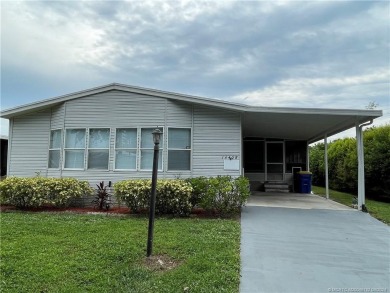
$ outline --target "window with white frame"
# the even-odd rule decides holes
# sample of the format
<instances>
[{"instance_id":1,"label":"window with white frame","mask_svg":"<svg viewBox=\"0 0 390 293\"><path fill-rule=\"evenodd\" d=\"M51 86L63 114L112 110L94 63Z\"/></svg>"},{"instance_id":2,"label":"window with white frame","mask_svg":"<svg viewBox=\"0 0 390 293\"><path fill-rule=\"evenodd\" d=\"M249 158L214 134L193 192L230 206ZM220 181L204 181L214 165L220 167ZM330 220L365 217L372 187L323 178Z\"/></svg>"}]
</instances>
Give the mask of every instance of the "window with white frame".
<instances>
[{"instance_id":1,"label":"window with white frame","mask_svg":"<svg viewBox=\"0 0 390 293\"><path fill-rule=\"evenodd\" d=\"M169 128L168 131L168 171L175 170L191 170L191 128Z\"/></svg>"},{"instance_id":2,"label":"window with white frame","mask_svg":"<svg viewBox=\"0 0 390 293\"><path fill-rule=\"evenodd\" d=\"M108 170L109 160L110 133L110 129L102 128L98 128L94 129L89 129L88 157L88 169L99 169Z\"/></svg>"},{"instance_id":3,"label":"window with white frame","mask_svg":"<svg viewBox=\"0 0 390 293\"><path fill-rule=\"evenodd\" d=\"M141 131L140 155L140 169L143 170L152 170L153 164L153 152L154 148L153 137L152 132L156 129L154 128L142 128ZM161 137L159 147L160 149L159 154L158 169L162 171L162 150L164 146L164 134L162 134ZM163 128L159 128L161 132L163 132Z\"/></svg>"},{"instance_id":4,"label":"window with white frame","mask_svg":"<svg viewBox=\"0 0 390 293\"><path fill-rule=\"evenodd\" d=\"M62 131L63 130L60 129L56 130L51 130L50 138L49 153L49 158L48 167L51 168L56 168L56 169L60 168L60 156L62 141Z\"/></svg>"},{"instance_id":5,"label":"window with white frame","mask_svg":"<svg viewBox=\"0 0 390 293\"><path fill-rule=\"evenodd\" d=\"M137 128L116 128L115 152L115 169L120 170L136 170L137 166L136 162L137 160Z\"/></svg>"},{"instance_id":6,"label":"window with white frame","mask_svg":"<svg viewBox=\"0 0 390 293\"><path fill-rule=\"evenodd\" d=\"M64 164L64 168L69 169L84 169L85 147L86 129L66 129L64 156L65 154Z\"/></svg>"}]
</instances>

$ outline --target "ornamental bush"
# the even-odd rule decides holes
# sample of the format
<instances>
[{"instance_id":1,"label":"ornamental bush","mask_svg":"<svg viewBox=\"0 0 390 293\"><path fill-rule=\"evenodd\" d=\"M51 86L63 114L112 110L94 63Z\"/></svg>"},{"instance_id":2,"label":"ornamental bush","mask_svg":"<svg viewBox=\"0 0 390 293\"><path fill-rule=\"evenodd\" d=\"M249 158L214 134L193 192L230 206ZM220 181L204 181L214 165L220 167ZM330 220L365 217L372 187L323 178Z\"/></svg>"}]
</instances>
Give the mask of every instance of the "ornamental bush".
<instances>
[{"instance_id":1,"label":"ornamental bush","mask_svg":"<svg viewBox=\"0 0 390 293\"><path fill-rule=\"evenodd\" d=\"M209 179L207 177L201 176L199 177L189 178L185 180L192 186L193 190L190 200L191 203L193 207L195 206L199 206L201 201L205 194L209 183Z\"/></svg>"},{"instance_id":2,"label":"ornamental bush","mask_svg":"<svg viewBox=\"0 0 390 293\"><path fill-rule=\"evenodd\" d=\"M0 182L0 197L2 203L13 205L19 208L39 207L45 205L52 205L56 207L64 207L69 205L71 199L80 197L86 195L90 195L93 191L88 182L79 180L72 178L47 178L38 176L33 178L9 177Z\"/></svg>"},{"instance_id":3,"label":"ornamental bush","mask_svg":"<svg viewBox=\"0 0 390 293\"><path fill-rule=\"evenodd\" d=\"M133 213L138 213L139 211L148 207L151 187L151 180L135 179L120 181L114 184L114 194L118 202L123 202L130 208Z\"/></svg>"},{"instance_id":4,"label":"ornamental bush","mask_svg":"<svg viewBox=\"0 0 390 293\"><path fill-rule=\"evenodd\" d=\"M207 178L205 177L190 178L186 180L192 185L194 192L192 198L194 205L196 205L207 210L215 210L223 215L233 214L239 211L241 206L245 203L250 194L249 181L247 178L243 177L232 178L231 176L219 176Z\"/></svg>"},{"instance_id":5,"label":"ornamental bush","mask_svg":"<svg viewBox=\"0 0 390 293\"><path fill-rule=\"evenodd\" d=\"M157 181L156 192L156 214L171 214L185 216L190 214L192 207L190 200L193 190L190 184L180 179L170 180L162 179ZM131 179L128 180L117 182L114 187L115 196L119 202L123 202L130 208L133 213L137 213L149 207L149 203L151 191L151 179Z\"/></svg>"},{"instance_id":6,"label":"ornamental bush","mask_svg":"<svg viewBox=\"0 0 390 293\"><path fill-rule=\"evenodd\" d=\"M162 179L157 181L156 192L156 214L171 214L183 216L188 216L194 206L200 207L206 210L216 211L222 215L227 215L235 213L239 211L241 206L245 203L250 194L249 184L249 180L244 177L233 178L230 176L219 176L209 178L203 177L189 178L185 180L175 179ZM138 213L144 209L148 209L149 205L151 190L151 180L147 179L132 179L118 182L114 186L115 196L119 202L123 202L130 208L133 213Z\"/></svg>"},{"instance_id":7,"label":"ornamental bush","mask_svg":"<svg viewBox=\"0 0 390 293\"><path fill-rule=\"evenodd\" d=\"M161 214L172 214L182 216L187 216L191 213L192 205L190 201L192 195L193 189L190 184L182 180L174 179L176 180L160 180L157 182L157 186L156 190L157 194L156 203L156 213Z\"/></svg>"},{"instance_id":8,"label":"ornamental bush","mask_svg":"<svg viewBox=\"0 0 390 293\"><path fill-rule=\"evenodd\" d=\"M53 205L57 207L64 207L69 205L72 199L77 198L84 197L82 196L92 195L95 191L89 184L87 181L81 181L74 178L45 178L46 182L45 183L49 190L47 194L48 198L48 203Z\"/></svg>"}]
</instances>

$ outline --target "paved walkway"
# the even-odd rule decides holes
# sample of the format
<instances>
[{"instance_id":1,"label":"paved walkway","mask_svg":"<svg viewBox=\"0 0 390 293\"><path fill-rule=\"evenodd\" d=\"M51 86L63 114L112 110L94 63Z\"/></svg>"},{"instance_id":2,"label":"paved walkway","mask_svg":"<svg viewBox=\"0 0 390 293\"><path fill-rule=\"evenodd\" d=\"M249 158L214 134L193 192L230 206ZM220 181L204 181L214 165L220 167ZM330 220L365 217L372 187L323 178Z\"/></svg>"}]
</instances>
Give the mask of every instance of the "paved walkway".
<instances>
[{"instance_id":1,"label":"paved walkway","mask_svg":"<svg viewBox=\"0 0 390 293\"><path fill-rule=\"evenodd\" d=\"M254 198L250 199L248 206L244 207L241 216L241 274L240 293L269 292L390 292L390 230L388 226L373 218L368 214L346 208L340 209L337 205L332 209L325 203L328 208L321 208L315 198L312 206L307 203L314 199L310 196L294 198L294 195L286 194L287 198L292 195L290 208L284 207L273 207L273 205L281 205L279 196L275 195L275 203L268 197L262 207L259 203L262 199ZM297 202L303 202L301 208ZM384 291L373 291L380 288Z\"/></svg>"}]
</instances>

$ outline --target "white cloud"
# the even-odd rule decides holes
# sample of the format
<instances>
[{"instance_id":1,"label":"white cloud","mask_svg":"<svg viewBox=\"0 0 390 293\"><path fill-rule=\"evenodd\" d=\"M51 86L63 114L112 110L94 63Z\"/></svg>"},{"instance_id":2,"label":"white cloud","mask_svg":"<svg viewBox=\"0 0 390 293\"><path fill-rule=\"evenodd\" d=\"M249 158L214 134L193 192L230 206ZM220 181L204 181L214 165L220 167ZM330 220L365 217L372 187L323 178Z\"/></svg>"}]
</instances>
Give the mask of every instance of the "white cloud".
<instances>
[{"instance_id":1,"label":"white cloud","mask_svg":"<svg viewBox=\"0 0 390 293\"><path fill-rule=\"evenodd\" d=\"M284 79L273 85L256 90L242 93L231 97L231 100L259 106L290 106L313 107L325 107L336 108L342 106L352 108L363 108L372 100L377 100L380 104L385 103L388 97L390 74L389 70L380 70L375 72L369 73L362 75L349 76L313 78L302 77ZM351 104L352 101L359 101L363 104Z\"/></svg>"},{"instance_id":2,"label":"white cloud","mask_svg":"<svg viewBox=\"0 0 390 293\"><path fill-rule=\"evenodd\" d=\"M11 28L2 30L2 51L3 56L2 61L6 66L11 66L22 68L28 64L29 69L47 75L55 73L58 74L68 74L76 69L83 70L82 67L88 64L106 69L113 69L109 61L113 51L116 50L110 44L104 41L105 33L103 29L88 22L79 17L70 17L52 9L35 9L34 2L7 2L3 4L2 15L2 22ZM57 70L61 67L61 71Z\"/></svg>"},{"instance_id":3,"label":"white cloud","mask_svg":"<svg viewBox=\"0 0 390 293\"><path fill-rule=\"evenodd\" d=\"M389 91L389 3L384 1L283 1L149 1L54 1L2 2L1 16L2 60L1 68L2 78L1 97L8 108L42 98L46 98L112 82L116 82L223 99L230 97L235 101L264 106L363 108L370 101L376 101L388 116L390 112Z\"/></svg>"}]
</instances>

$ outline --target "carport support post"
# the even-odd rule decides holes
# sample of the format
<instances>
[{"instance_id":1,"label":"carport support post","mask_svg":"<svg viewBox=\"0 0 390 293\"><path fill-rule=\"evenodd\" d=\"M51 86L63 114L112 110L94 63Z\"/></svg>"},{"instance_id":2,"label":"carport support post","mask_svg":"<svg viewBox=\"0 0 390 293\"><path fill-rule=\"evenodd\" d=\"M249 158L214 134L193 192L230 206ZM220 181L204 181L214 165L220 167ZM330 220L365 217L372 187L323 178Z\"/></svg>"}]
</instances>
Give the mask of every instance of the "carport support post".
<instances>
[{"instance_id":1,"label":"carport support post","mask_svg":"<svg viewBox=\"0 0 390 293\"><path fill-rule=\"evenodd\" d=\"M328 169L328 149L327 138L327 134L325 134L324 140L325 152L324 150L325 160L325 182L326 194L326 198L329 199L329 186Z\"/></svg>"},{"instance_id":2,"label":"carport support post","mask_svg":"<svg viewBox=\"0 0 390 293\"><path fill-rule=\"evenodd\" d=\"M356 137L357 145L358 167L358 210L360 211L362 210L362 206L365 205L365 188L364 167L364 159L363 138L362 129L363 125L359 127L359 124L356 124Z\"/></svg>"}]
</instances>

